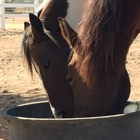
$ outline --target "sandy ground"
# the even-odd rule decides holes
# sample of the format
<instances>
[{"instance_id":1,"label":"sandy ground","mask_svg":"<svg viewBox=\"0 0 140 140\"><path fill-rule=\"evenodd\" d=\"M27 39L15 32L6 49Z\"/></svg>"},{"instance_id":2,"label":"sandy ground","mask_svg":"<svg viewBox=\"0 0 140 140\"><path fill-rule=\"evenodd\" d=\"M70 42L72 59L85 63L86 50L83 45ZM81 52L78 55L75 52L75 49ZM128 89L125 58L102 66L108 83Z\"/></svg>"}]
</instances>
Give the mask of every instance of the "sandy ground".
<instances>
[{"instance_id":1,"label":"sandy ground","mask_svg":"<svg viewBox=\"0 0 140 140\"><path fill-rule=\"evenodd\" d=\"M6 19L6 30L0 30L0 111L7 107L12 106L18 104L30 102L34 101L47 100L47 98L42 86L37 75L35 74L32 80L24 65L21 56L21 42L23 35L23 22L29 20L26 18L13 18L15 19L9 18L11 19ZM127 66L128 72L130 76L131 82L131 94L130 99L139 100L140 100L140 35L139 35L132 45L129 51L127 61ZM7 122L3 119L1 113L0 115L0 140L9 140L9 136L8 131Z\"/></svg>"},{"instance_id":2,"label":"sandy ground","mask_svg":"<svg viewBox=\"0 0 140 140\"><path fill-rule=\"evenodd\" d=\"M32 79L23 62L21 55L21 41L24 33L23 22L25 21L29 21L25 18L15 18L14 20L12 19L7 19L6 22L6 30L0 30L0 111L7 107L23 103L26 103L34 101L47 100L47 98L43 88L37 75L35 74L33 78L34 79ZM9 135L7 126L7 122L3 119L1 113L0 115L0 140L9 140Z\"/></svg>"}]
</instances>

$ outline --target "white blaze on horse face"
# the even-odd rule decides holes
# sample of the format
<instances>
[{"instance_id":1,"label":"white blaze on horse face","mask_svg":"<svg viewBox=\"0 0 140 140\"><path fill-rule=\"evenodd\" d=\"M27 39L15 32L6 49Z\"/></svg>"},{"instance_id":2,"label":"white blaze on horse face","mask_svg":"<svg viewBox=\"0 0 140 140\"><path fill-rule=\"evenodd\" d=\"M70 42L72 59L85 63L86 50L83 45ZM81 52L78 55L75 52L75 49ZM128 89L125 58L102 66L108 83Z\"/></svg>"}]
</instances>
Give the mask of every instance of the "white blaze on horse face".
<instances>
[{"instance_id":1,"label":"white blaze on horse face","mask_svg":"<svg viewBox=\"0 0 140 140\"><path fill-rule=\"evenodd\" d=\"M87 1L85 0L68 0L69 6L67 14L66 19L71 27L75 30L77 31L78 27L78 24L81 18L85 2Z\"/></svg>"},{"instance_id":2,"label":"white blaze on horse face","mask_svg":"<svg viewBox=\"0 0 140 140\"><path fill-rule=\"evenodd\" d=\"M58 115L56 112L55 108L50 104L50 106L52 113L53 114L55 118L63 118L63 115L62 114Z\"/></svg>"},{"instance_id":3,"label":"white blaze on horse face","mask_svg":"<svg viewBox=\"0 0 140 140\"><path fill-rule=\"evenodd\" d=\"M43 1L40 6L36 9L34 14L37 16L38 12L43 8L44 8L45 5L49 4L50 1L53 1L51 0L43 0Z\"/></svg>"}]
</instances>

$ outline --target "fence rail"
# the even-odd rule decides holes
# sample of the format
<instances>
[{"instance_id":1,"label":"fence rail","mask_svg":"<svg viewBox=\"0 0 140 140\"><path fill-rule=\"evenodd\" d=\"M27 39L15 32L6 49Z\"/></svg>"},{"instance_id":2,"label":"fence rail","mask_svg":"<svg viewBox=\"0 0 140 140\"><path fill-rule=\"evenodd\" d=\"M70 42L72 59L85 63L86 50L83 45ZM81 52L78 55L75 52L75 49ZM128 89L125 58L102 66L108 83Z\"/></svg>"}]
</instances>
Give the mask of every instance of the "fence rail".
<instances>
[{"instance_id":1,"label":"fence rail","mask_svg":"<svg viewBox=\"0 0 140 140\"><path fill-rule=\"evenodd\" d=\"M27 2L27 3L16 4L14 3L5 3L5 0L0 0L0 11L1 25L0 29L3 29L4 31L5 27L5 18L8 17L14 17L12 18L17 17L27 17L28 15L29 14L19 13L21 14L17 13L16 14L14 13L6 13L5 8L34 8L34 10L35 12L38 7L39 7L40 3L39 0L34 0L34 3L32 4Z\"/></svg>"}]
</instances>

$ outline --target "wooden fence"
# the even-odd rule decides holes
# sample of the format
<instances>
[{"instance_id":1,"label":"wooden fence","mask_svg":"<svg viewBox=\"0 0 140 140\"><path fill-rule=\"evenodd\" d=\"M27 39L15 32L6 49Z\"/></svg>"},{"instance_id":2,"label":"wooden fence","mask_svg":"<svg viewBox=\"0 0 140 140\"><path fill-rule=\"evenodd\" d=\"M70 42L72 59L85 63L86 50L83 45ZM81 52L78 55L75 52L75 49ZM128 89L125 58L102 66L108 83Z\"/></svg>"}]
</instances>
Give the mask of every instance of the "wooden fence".
<instances>
[{"instance_id":1,"label":"wooden fence","mask_svg":"<svg viewBox=\"0 0 140 140\"><path fill-rule=\"evenodd\" d=\"M17 3L19 4L15 3L5 3L5 0L0 0L0 17L1 25L0 29L3 29L4 31L5 27L5 18L8 17L14 18L15 17L27 17L28 15L28 13L13 13L15 12L8 13L6 12L6 8L12 11L12 9L14 9L18 7L19 8L24 8L22 7L27 8L33 8L35 12L36 10L39 6L40 4L40 0L34 0L34 1L32 4L30 0L24 0L24 3Z\"/></svg>"}]
</instances>

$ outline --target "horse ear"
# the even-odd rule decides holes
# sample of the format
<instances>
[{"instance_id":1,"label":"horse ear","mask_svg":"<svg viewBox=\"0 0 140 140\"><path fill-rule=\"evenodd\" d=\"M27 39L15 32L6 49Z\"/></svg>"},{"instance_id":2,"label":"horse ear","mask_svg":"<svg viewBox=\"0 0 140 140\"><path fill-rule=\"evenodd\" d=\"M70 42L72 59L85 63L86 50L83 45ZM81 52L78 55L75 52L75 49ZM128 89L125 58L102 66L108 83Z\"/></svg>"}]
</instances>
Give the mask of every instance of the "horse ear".
<instances>
[{"instance_id":1,"label":"horse ear","mask_svg":"<svg viewBox=\"0 0 140 140\"><path fill-rule=\"evenodd\" d=\"M30 23L26 22L24 22L24 31L28 30L27 29L30 25Z\"/></svg>"},{"instance_id":2,"label":"horse ear","mask_svg":"<svg viewBox=\"0 0 140 140\"><path fill-rule=\"evenodd\" d=\"M58 17L59 24L61 31L61 32L63 36L70 46L74 47L76 43L78 38L77 39L77 34L70 26L64 18Z\"/></svg>"},{"instance_id":3,"label":"horse ear","mask_svg":"<svg viewBox=\"0 0 140 140\"><path fill-rule=\"evenodd\" d=\"M42 23L38 17L33 14L30 13L29 15L29 19L31 24L31 30L34 37L35 39L36 37L41 39L43 35L43 28Z\"/></svg>"}]
</instances>

